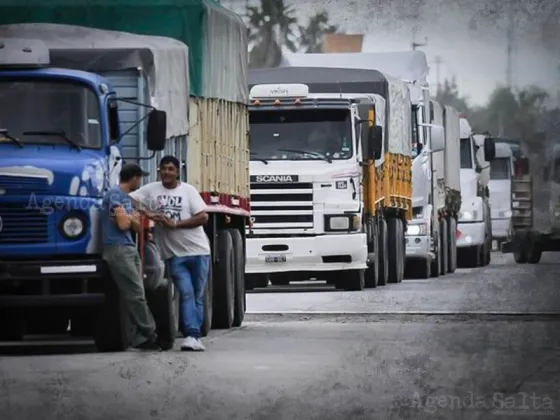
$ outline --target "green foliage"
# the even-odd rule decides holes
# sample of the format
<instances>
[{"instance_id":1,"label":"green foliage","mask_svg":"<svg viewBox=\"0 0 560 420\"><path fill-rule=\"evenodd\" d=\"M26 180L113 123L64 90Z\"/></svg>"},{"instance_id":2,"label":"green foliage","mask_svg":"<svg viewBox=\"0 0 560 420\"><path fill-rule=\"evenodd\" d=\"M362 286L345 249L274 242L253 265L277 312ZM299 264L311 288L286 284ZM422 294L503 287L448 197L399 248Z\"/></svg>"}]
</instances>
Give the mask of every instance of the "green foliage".
<instances>
[{"instance_id":1,"label":"green foliage","mask_svg":"<svg viewBox=\"0 0 560 420\"><path fill-rule=\"evenodd\" d=\"M260 0L260 7L249 7L247 11L247 25L249 29L249 36L250 48L249 59L251 68L274 67L278 66L282 60L282 47L292 52L300 51L309 53L322 51L322 38L325 33L333 33L337 31L337 27L329 24L329 20L327 12L322 11L311 17L305 26L299 24L298 20L295 16L295 10L285 5L283 0Z\"/></svg>"}]
</instances>

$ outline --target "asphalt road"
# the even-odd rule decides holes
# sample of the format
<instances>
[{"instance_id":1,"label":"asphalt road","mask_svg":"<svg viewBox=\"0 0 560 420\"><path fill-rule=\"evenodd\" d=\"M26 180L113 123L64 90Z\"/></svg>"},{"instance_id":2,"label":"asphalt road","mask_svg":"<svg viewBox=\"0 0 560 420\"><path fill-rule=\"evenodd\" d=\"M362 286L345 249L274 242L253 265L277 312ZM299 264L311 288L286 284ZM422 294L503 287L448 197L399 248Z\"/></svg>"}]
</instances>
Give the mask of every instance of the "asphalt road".
<instances>
[{"instance_id":1,"label":"asphalt road","mask_svg":"<svg viewBox=\"0 0 560 420\"><path fill-rule=\"evenodd\" d=\"M509 256L496 255L490 267L472 270L459 270L453 275L424 281L406 280L400 284L362 292L341 292L307 285L299 288L259 291L249 295L247 320L242 328L225 332L214 332L205 341L208 350L204 353L183 353L176 351L154 354L96 354L79 344L57 347L55 355L40 355L26 348L33 356L9 355L0 356L0 420L101 419L122 420L165 419L264 419L269 420L322 419L517 419L560 418L560 349L559 264L554 264L556 255L545 255L540 265L515 265Z\"/></svg>"}]
</instances>

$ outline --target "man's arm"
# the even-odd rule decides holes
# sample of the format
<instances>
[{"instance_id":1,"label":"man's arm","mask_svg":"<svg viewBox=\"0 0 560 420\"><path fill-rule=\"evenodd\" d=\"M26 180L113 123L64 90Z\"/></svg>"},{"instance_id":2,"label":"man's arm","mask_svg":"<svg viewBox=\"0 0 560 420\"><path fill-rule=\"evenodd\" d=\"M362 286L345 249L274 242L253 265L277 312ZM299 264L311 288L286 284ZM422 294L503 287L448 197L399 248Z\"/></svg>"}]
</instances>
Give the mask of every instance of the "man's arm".
<instances>
[{"instance_id":1,"label":"man's arm","mask_svg":"<svg viewBox=\"0 0 560 420\"><path fill-rule=\"evenodd\" d=\"M193 187L189 185L187 196L188 204L193 215L191 218L184 220L175 223L175 228L182 229L190 229L205 225L208 221L208 216L206 212L206 204L197 190Z\"/></svg>"}]
</instances>

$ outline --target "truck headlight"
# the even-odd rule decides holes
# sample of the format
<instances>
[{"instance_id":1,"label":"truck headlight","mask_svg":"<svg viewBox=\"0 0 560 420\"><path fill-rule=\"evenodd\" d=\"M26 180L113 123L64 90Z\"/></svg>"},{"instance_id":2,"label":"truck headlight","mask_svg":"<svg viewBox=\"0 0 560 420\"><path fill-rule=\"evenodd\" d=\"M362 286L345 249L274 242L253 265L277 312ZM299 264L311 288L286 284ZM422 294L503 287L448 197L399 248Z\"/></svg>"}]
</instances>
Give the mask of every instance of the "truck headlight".
<instances>
[{"instance_id":1,"label":"truck headlight","mask_svg":"<svg viewBox=\"0 0 560 420\"><path fill-rule=\"evenodd\" d=\"M351 214L347 215L329 215L325 216L325 230L330 231L342 231L359 230L361 227L361 217L356 214Z\"/></svg>"},{"instance_id":2,"label":"truck headlight","mask_svg":"<svg viewBox=\"0 0 560 420\"><path fill-rule=\"evenodd\" d=\"M423 236L427 235L427 225L425 224L409 224L407 228L406 235L409 236Z\"/></svg>"},{"instance_id":3,"label":"truck headlight","mask_svg":"<svg viewBox=\"0 0 560 420\"><path fill-rule=\"evenodd\" d=\"M85 223L83 218L76 214L71 214L62 219L60 226L60 230L63 236L69 239L76 239L80 237L84 234L85 230Z\"/></svg>"}]
</instances>

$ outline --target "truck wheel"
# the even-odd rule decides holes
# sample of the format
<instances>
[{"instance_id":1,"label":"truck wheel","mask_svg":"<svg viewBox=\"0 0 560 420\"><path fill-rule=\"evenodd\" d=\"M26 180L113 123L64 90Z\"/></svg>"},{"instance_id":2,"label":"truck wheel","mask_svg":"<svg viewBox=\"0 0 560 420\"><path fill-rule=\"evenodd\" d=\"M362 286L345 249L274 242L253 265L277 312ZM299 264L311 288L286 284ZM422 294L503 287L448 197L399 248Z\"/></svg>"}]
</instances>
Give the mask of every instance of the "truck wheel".
<instances>
[{"instance_id":1,"label":"truck wheel","mask_svg":"<svg viewBox=\"0 0 560 420\"><path fill-rule=\"evenodd\" d=\"M485 247L485 251L484 264L486 266L490 264L491 262L492 242L491 238L489 237Z\"/></svg>"},{"instance_id":2,"label":"truck wheel","mask_svg":"<svg viewBox=\"0 0 560 420\"><path fill-rule=\"evenodd\" d=\"M213 268L214 275L213 281L214 291L213 314L213 323L212 327L218 329L230 329L233 323L235 304L235 259L232 238L228 230L221 230L218 234L218 261Z\"/></svg>"},{"instance_id":3,"label":"truck wheel","mask_svg":"<svg viewBox=\"0 0 560 420\"><path fill-rule=\"evenodd\" d=\"M376 237L371 245L371 249L374 255L374 260L366 270L365 273L365 288L377 288L379 281L379 272L378 268L379 264L379 243Z\"/></svg>"},{"instance_id":4,"label":"truck wheel","mask_svg":"<svg viewBox=\"0 0 560 420\"><path fill-rule=\"evenodd\" d=\"M70 332L71 336L76 337L89 337L93 336L95 332L95 328L96 314L95 310L89 309L78 310L71 315L70 322Z\"/></svg>"},{"instance_id":5,"label":"truck wheel","mask_svg":"<svg viewBox=\"0 0 560 420\"><path fill-rule=\"evenodd\" d=\"M205 294L204 307L204 319L201 328L201 336L206 337L209 333L211 329L212 325L213 309L213 264L210 264L209 271L209 276L207 282Z\"/></svg>"},{"instance_id":6,"label":"truck wheel","mask_svg":"<svg viewBox=\"0 0 560 420\"><path fill-rule=\"evenodd\" d=\"M22 340L25 334L25 319L23 315L24 314L17 310L11 310L5 309L0 311L0 341L18 341Z\"/></svg>"},{"instance_id":7,"label":"truck wheel","mask_svg":"<svg viewBox=\"0 0 560 420\"><path fill-rule=\"evenodd\" d=\"M406 260L406 242L404 224L404 220L399 220L399 229L400 247L400 251L399 255L400 255L399 278L399 283L403 281L404 277L405 266Z\"/></svg>"},{"instance_id":8,"label":"truck wheel","mask_svg":"<svg viewBox=\"0 0 560 420\"><path fill-rule=\"evenodd\" d=\"M126 350L128 347L128 333L129 321L127 311L116 284L112 279L108 272L104 277L105 302L98 308L97 314L94 338L97 349L101 352L117 352Z\"/></svg>"},{"instance_id":9,"label":"truck wheel","mask_svg":"<svg viewBox=\"0 0 560 420\"><path fill-rule=\"evenodd\" d=\"M234 251L235 269L234 283L235 287L235 295L233 327L240 327L243 321L245 312L245 257L242 236L238 229L228 229L232 238L233 247Z\"/></svg>"},{"instance_id":10,"label":"truck wheel","mask_svg":"<svg viewBox=\"0 0 560 420\"><path fill-rule=\"evenodd\" d=\"M401 266L403 258L402 253L402 241L399 234L404 230L400 228L401 220L393 217L387 221L388 241L388 262L389 276L388 283L398 283L402 281L401 270Z\"/></svg>"},{"instance_id":11,"label":"truck wheel","mask_svg":"<svg viewBox=\"0 0 560 420\"><path fill-rule=\"evenodd\" d=\"M179 294L172 281L164 277L163 282L158 288L151 290L146 290L146 298L156 324L156 329L159 343L164 350L168 350L172 348L177 336L179 313Z\"/></svg>"},{"instance_id":12,"label":"truck wheel","mask_svg":"<svg viewBox=\"0 0 560 420\"><path fill-rule=\"evenodd\" d=\"M527 255L527 262L531 264L537 264L540 262L542 255L542 251L535 245L533 245Z\"/></svg>"},{"instance_id":13,"label":"truck wheel","mask_svg":"<svg viewBox=\"0 0 560 420\"><path fill-rule=\"evenodd\" d=\"M432 278L438 278L440 274L441 270L441 235L438 234L436 238L436 248L435 257L431 262L431 267L430 269Z\"/></svg>"},{"instance_id":14,"label":"truck wheel","mask_svg":"<svg viewBox=\"0 0 560 420\"><path fill-rule=\"evenodd\" d=\"M379 224L378 235L378 241L379 239L378 248L379 252L378 265L378 286L384 286L388 284L388 279L389 275L388 268L389 267L388 262L388 233L387 222L383 219L381 219Z\"/></svg>"},{"instance_id":15,"label":"truck wheel","mask_svg":"<svg viewBox=\"0 0 560 420\"><path fill-rule=\"evenodd\" d=\"M528 252L527 243L529 239L527 234L523 231L519 231L514 234L512 239L515 250L513 253L514 259L516 263L521 264L527 263L528 259Z\"/></svg>"},{"instance_id":16,"label":"truck wheel","mask_svg":"<svg viewBox=\"0 0 560 420\"><path fill-rule=\"evenodd\" d=\"M457 267L457 248L456 244L457 240L456 237L457 225L455 217L450 217L448 221L448 268L448 273L454 273Z\"/></svg>"},{"instance_id":17,"label":"truck wheel","mask_svg":"<svg viewBox=\"0 0 560 420\"><path fill-rule=\"evenodd\" d=\"M364 289L365 285L365 270L361 269L362 270L351 270L345 271L340 273L342 277L340 284L341 287L348 291L360 291Z\"/></svg>"},{"instance_id":18,"label":"truck wheel","mask_svg":"<svg viewBox=\"0 0 560 420\"><path fill-rule=\"evenodd\" d=\"M441 249L441 260L440 275L445 275L448 271L449 254L448 231L448 225L446 219L442 219L440 223L441 246L440 251Z\"/></svg>"}]
</instances>

